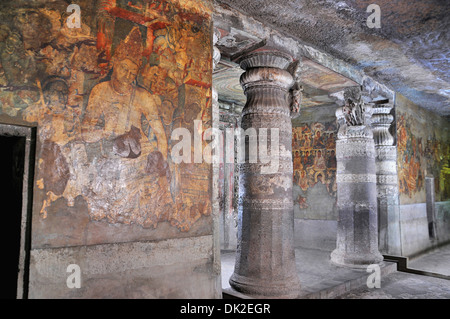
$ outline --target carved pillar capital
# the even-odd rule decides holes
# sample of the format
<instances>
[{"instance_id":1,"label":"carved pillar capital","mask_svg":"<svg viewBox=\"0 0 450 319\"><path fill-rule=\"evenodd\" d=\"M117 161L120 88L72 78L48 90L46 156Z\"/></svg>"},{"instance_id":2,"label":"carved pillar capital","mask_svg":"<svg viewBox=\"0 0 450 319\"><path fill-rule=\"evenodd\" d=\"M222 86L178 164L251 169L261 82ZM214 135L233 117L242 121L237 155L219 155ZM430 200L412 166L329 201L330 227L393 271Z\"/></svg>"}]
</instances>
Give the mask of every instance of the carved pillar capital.
<instances>
[{"instance_id":1,"label":"carved pillar capital","mask_svg":"<svg viewBox=\"0 0 450 319\"><path fill-rule=\"evenodd\" d=\"M390 113L394 105L388 104L377 104L379 105L374 105L373 110L372 118L371 119L374 137L375 145L378 146L390 146L394 144L394 138L389 131L392 121L393 123L394 117Z\"/></svg>"},{"instance_id":2,"label":"carved pillar capital","mask_svg":"<svg viewBox=\"0 0 450 319\"><path fill-rule=\"evenodd\" d=\"M243 118L252 114L271 114L274 116L290 116L289 99L289 91L294 83L293 77L287 70L292 61L292 57L282 52L274 50L258 50L244 56L240 60L240 66L246 71L241 75L240 82L247 97L247 102L242 112ZM272 126L264 126L268 128Z\"/></svg>"},{"instance_id":3,"label":"carved pillar capital","mask_svg":"<svg viewBox=\"0 0 450 319\"><path fill-rule=\"evenodd\" d=\"M270 67L259 67L249 69L241 75L240 82L246 94L250 88L257 87L273 87L283 89L287 92L293 84L293 80L292 76L288 71L281 69Z\"/></svg>"},{"instance_id":4,"label":"carved pillar capital","mask_svg":"<svg viewBox=\"0 0 450 319\"><path fill-rule=\"evenodd\" d=\"M281 69L286 70L293 61L292 56L277 50L264 49L260 50L257 50L243 56L239 61L240 66L243 70L247 71L248 69L265 67Z\"/></svg>"}]
</instances>

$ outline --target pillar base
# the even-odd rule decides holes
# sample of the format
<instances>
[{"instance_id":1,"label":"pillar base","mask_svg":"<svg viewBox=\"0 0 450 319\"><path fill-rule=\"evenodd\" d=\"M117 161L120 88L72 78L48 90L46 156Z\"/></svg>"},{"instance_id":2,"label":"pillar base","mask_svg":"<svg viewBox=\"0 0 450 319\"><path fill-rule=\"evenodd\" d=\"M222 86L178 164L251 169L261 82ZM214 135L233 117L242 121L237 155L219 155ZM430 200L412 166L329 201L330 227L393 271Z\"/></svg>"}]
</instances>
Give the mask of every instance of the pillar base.
<instances>
[{"instance_id":1,"label":"pillar base","mask_svg":"<svg viewBox=\"0 0 450 319\"><path fill-rule=\"evenodd\" d=\"M293 277L282 280L271 281L251 278L238 275L234 272L229 280L230 286L237 291L244 294L254 296L259 298L264 297L270 298L293 299L297 298L300 292L300 283L297 275L293 276Z\"/></svg>"},{"instance_id":2,"label":"pillar base","mask_svg":"<svg viewBox=\"0 0 450 319\"><path fill-rule=\"evenodd\" d=\"M384 257L379 252L367 254L361 253L353 253L343 252L336 249L331 253L331 262L338 266L343 266L353 268L364 268L364 270L368 266L372 264L379 264L383 261Z\"/></svg>"}]
</instances>

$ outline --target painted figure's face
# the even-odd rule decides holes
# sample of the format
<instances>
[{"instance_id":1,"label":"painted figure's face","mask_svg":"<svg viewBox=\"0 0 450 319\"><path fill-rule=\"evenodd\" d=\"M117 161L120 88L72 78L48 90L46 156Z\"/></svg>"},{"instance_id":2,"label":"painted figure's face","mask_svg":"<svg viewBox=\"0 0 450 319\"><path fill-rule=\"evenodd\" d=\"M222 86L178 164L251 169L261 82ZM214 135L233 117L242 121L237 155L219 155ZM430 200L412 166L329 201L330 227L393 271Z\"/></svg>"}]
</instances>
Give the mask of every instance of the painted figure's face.
<instances>
[{"instance_id":1,"label":"painted figure's face","mask_svg":"<svg viewBox=\"0 0 450 319\"><path fill-rule=\"evenodd\" d=\"M162 103L161 108L161 114L165 125L171 124L170 123L172 119L173 107L171 103L168 101L166 100Z\"/></svg>"},{"instance_id":2,"label":"painted figure's face","mask_svg":"<svg viewBox=\"0 0 450 319\"><path fill-rule=\"evenodd\" d=\"M14 50L20 48L21 44L22 45L19 35L15 33L14 33L8 37L6 41L6 47L11 49Z\"/></svg>"},{"instance_id":3,"label":"painted figure's face","mask_svg":"<svg viewBox=\"0 0 450 319\"><path fill-rule=\"evenodd\" d=\"M127 86L131 85L136 78L138 74L139 69L137 64L128 59L126 59L116 62L116 63L114 67L112 76L114 80L121 84L125 86Z\"/></svg>"},{"instance_id":4,"label":"painted figure's face","mask_svg":"<svg viewBox=\"0 0 450 319\"><path fill-rule=\"evenodd\" d=\"M50 88L46 88L46 90L44 93L44 98L49 109L55 112L61 111L65 108L67 103L68 89L64 83L60 82L52 83Z\"/></svg>"}]
</instances>

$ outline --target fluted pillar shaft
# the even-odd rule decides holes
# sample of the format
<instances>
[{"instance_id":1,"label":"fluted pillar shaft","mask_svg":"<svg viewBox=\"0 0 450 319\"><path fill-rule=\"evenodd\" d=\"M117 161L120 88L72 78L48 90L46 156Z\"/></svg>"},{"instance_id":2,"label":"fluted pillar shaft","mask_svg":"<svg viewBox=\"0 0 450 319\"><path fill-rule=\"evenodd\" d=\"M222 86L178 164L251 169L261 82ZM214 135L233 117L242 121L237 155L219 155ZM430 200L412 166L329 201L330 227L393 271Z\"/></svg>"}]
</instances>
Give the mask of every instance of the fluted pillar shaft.
<instances>
[{"instance_id":1,"label":"fluted pillar shaft","mask_svg":"<svg viewBox=\"0 0 450 319\"><path fill-rule=\"evenodd\" d=\"M377 197L376 182L375 148L372 131L370 127L370 106L359 105L359 109L352 108L347 111L338 110L337 115L340 126L336 146L337 172L336 171L337 193L338 223L336 248L331 255L331 262L340 265L354 267L364 267L381 262L383 258L379 252L378 245Z\"/></svg>"},{"instance_id":2,"label":"fluted pillar shaft","mask_svg":"<svg viewBox=\"0 0 450 319\"><path fill-rule=\"evenodd\" d=\"M399 208L399 196L397 166L397 149L394 143L394 138L389 131L394 118L390 113L393 107L391 104L381 104L373 106L372 125L375 145L376 155L377 190L378 210L379 240L379 251L385 254L401 255L400 213Z\"/></svg>"},{"instance_id":3,"label":"fluted pillar shaft","mask_svg":"<svg viewBox=\"0 0 450 319\"><path fill-rule=\"evenodd\" d=\"M293 165L292 160L292 126L290 117L289 90L293 83L292 75L286 70L292 60L289 56L277 51L252 52L242 59L240 65L246 71L241 77L241 84L247 97L247 102L243 110L241 123L243 131L252 128L256 130L258 138L250 136L245 143L247 152L240 170L240 196L238 234L238 249L234 273L230 279L230 286L241 293L265 297L297 297L300 288L295 265L294 242L294 222L292 192ZM267 159L258 151L258 161L252 162L249 158L249 150L254 149L256 141L267 143L268 158L278 163L274 170L267 170ZM278 152L272 154L270 150L275 141L279 146ZM267 139L261 135L261 129L267 129ZM271 139L278 134L277 141Z\"/></svg>"}]
</instances>

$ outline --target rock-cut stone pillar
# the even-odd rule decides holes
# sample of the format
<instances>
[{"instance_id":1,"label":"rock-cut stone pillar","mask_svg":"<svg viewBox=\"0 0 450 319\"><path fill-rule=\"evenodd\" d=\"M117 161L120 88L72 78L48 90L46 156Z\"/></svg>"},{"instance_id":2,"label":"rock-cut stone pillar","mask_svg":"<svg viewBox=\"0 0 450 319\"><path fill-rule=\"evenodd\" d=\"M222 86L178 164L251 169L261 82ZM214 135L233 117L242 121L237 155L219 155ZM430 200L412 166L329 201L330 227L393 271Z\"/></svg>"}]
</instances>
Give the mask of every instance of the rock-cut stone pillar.
<instances>
[{"instance_id":1,"label":"rock-cut stone pillar","mask_svg":"<svg viewBox=\"0 0 450 319\"><path fill-rule=\"evenodd\" d=\"M394 144L395 140L389 131L394 118L391 112L394 105L387 103L373 105L373 113L371 120L375 144L376 158L377 188L378 210L379 246L380 253L394 255L402 255L401 244L399 196L397 166L397 148Z\"/></svg>"},{"instance_id":2,"label":"rock-cut stone pillar","mask_svg":"<svg viewBox=\"0 0 450 319\"><path fill-rule=\"evenodd\" d=\"M220 224L219 217L220 219L219 196L219 164L213 161L212 166L212 207L213 229L213 269L215 277L215 298L220 298L221 294L221 270L220 247ZM219 127L219 107L218 94L215 86L213 82L212 91L212 127L217 130ZM220 31L214 27L213 32L213 57L212 62L213 70L215 69L220 61L221 55L220 50L215 46L220 37Z\"/></svg>"},{"instance_id":3,"label":"rock-cut stone pillar","mask_svg":"<svg viewBox=\"0 0 450 319\"><path fill-rule=\"evenodd\" d=\"M296 269L294 247L294 223L292 189L293 170L292 155L292 126L290 116L290 103L289 90L294 83L292 75L286 70L293 60L290 56L280 52L264 50L252 52L241 59L240 65L246 72L240 77L241 84L247 97L247 102L242 112L241 126L244 131L254 128L258 134L258 142L263 141L270 153L274 135L279 145L279 154L269 154L276 156L278 163L274 171L265 171L267 160L259 152L257 161L251 161L250 151L255 148L256 138L251 136L245 141L245 160L240 167L240 196L238 228L238 247L234 272L229 281L232 288L245 294L263 297L295 298L299 292L300 286ZM263 129L267 129L267 142L262 135ZM274 134L277 129L278 137Z\"/></svg>"},{"instance_id":4,"label":"rock-cut stone pillar","mask_svg":"<svg viewBox=\"0 0 450 319\"><path fill-rule=\"evenodd\" d=\"M377 195L376 182L375 149L373 135L370 125L371 106L362 103L360 93L350 92L346 98L346 106L337 110L336 115L340 125L336 145L337 170L336 174L338 219L337 232L337 243L336 248L331 255L331 260L334 264L353 267L366 267L371 264L381 263L383 256L379 253L378 242Z\"/></svg>"}]
</instances>

